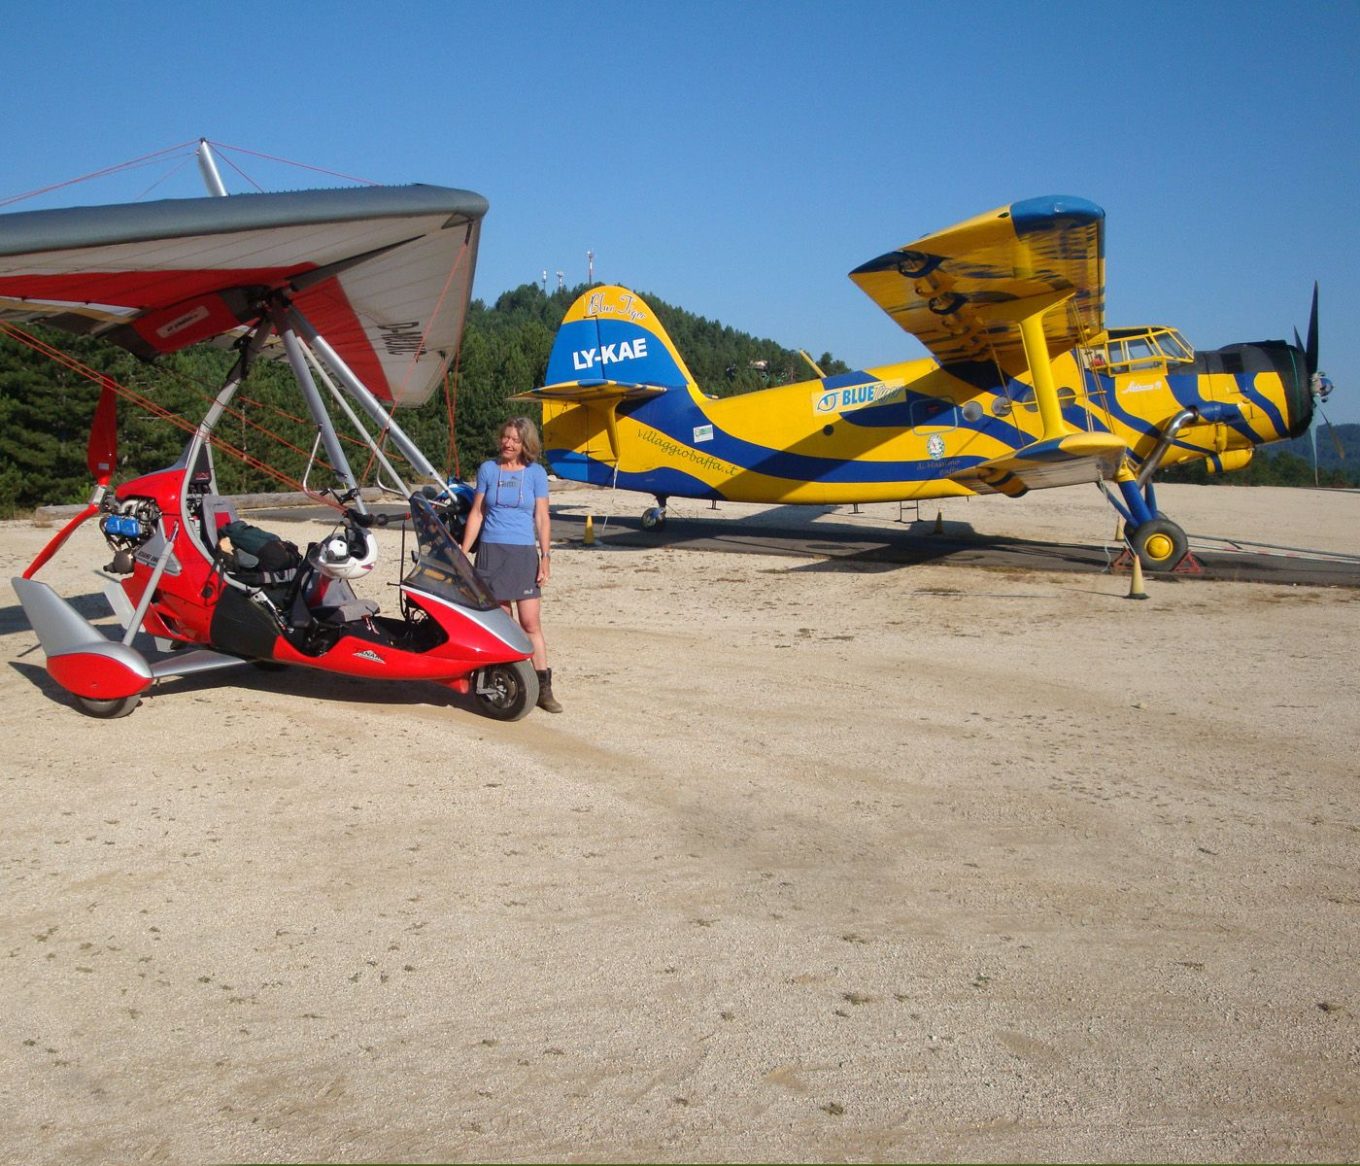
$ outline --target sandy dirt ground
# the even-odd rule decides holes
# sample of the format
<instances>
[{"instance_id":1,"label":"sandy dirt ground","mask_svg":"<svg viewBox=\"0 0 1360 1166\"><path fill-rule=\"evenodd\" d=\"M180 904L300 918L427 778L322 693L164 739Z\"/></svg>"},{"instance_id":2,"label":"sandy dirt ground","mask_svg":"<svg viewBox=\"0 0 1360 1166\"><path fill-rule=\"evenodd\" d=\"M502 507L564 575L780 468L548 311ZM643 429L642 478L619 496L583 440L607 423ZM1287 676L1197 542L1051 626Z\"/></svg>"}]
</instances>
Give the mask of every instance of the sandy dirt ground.
<instances>
[{"instance_id":1,"label":"sandy dirt ground","mask_svg":"<svg viewBox=\"0 0 1360 1166\"><path fill-rule=\"evenodd\" d=\"M0 832L0 1157L4 1162L950 1160L1336 1161L1360 1158L1360 591L1148 579L1148 602L1129 601L1127 577L854 563L680 549L629 550L560 544L544 614L564 714L496 724L431 686L382 686L296 670L167 683L120 721L87 719L51 680L12 591L0 606L3 828ZM1193 533L1360 555L1360 494L1180 487L1160 500ZM1114 521L1099 498L1066 491L942 504L944 519L984 530L1074 541L1111 537ZM108 560L98 532L85 528L41 575L92 618L104 610L93 568ZM0 526L0 568L17 575L55 529L18 521ZM640 500L573 491L555 497L563 511L637 514ZM809 521L891 524L896 506L811 514ZM389 529L376 597L394 608L395 537ZM758 522L755 508L721 507L721 515Z\"/></svg>"}]
</instances>

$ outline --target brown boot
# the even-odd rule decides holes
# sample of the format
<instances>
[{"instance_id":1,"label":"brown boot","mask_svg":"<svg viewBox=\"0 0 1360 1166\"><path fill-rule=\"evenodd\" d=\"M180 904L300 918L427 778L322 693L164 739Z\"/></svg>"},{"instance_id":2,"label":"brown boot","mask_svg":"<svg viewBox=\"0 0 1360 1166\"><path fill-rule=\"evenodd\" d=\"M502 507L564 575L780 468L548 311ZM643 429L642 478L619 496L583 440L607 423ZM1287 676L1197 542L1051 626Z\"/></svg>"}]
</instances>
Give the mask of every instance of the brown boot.
<instances>
[{"instance_id":1,"label":"brown boot","mask_svg":"<svg viewBox=\"0 0 1360 1166\"><path fill-rule=\"evenodd\" d=\"M563 707L560 702L555 699L552 689L552 669L537 670L540 688L537 707L549 713L559 713L563 711Z\"/></svg>"}]
</instances>

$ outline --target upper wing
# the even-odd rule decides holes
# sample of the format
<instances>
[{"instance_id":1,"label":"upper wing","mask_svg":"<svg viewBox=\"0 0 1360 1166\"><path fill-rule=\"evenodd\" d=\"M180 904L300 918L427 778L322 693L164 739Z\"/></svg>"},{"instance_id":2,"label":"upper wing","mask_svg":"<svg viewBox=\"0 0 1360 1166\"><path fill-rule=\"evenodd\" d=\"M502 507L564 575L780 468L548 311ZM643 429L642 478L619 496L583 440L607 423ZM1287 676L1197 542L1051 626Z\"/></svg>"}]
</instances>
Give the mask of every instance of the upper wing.
<instances>
[{"instance_id":1,"label":"upper wing","mask_svg":"<svg viewBox=\"0 0 1360 1166\"><path fill-rule=\"evenodd\" d=\"M1015 203L979 216L871 260L851 272L849 277L902 327L920 339L941 364L994 359L1009 376L1025 370L1027 363L1018 322L1038 308L1067 301L1062 308L1047 312L1042 323L1051 358L1103 330L1104 293L1103 210L1091 202L1071 197L1049 196Z\"/></svg>"},{"instance_id":2,"label":"upper wing","mask_svg":"<svg viewBox=\"0 0 1360 1166\"><path fill-rule=\"evenodd\" d=\"M291 300L376 396L399 405L420 405L440 382L460 340L473 279L480 222L489 205L480 195L464 190L417 185L238 195L0 215L0 319L36 320L79 333L96 334L148 357L232 331L259 318L262 298L269 291L290 290Z\"/></svg>"}]
</instances>

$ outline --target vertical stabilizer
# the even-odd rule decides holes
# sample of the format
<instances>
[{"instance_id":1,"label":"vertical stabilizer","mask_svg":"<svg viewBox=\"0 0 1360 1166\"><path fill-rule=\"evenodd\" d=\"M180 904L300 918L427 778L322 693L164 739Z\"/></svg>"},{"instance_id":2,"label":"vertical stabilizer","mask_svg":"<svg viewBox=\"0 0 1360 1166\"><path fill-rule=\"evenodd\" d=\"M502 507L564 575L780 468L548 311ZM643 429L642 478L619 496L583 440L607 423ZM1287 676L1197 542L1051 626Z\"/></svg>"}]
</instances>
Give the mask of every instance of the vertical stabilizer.
<instances>
[{"instance_id":1,"label":"vertical stabilizer","mask_svg":"<svg viewBox=\"0 0 1360 1166\"><path fill-rule=\"evenodd\" d=\"M621 286L601 286L582 294L566 313L551 352L546 375L548 389L571 385L596 385L605 382L665 389L693 387L695 380L651 308L638 295Z\"/></svg>"}]
</instances>

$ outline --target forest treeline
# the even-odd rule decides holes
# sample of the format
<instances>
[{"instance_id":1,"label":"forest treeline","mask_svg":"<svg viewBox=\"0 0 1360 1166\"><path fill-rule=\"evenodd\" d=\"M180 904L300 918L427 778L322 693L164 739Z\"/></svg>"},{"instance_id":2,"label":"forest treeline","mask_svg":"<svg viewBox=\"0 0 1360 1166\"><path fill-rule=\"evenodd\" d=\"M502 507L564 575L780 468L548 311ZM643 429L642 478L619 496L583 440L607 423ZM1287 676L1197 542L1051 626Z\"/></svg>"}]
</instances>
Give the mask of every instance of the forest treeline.
<instances>
[{"instance_id":1,"label":"forest treeline","mask_svg":"<svg viewBox=\"0 0 1360 1166\"><path fill-rule=\"evenodd\" d=\"M502 294L491 306L477 299L470 304L460 356L445 385L422 407L400 411L396 419L438 468L466 477L494 451L496 430L508 414L537 411L505 398L542 385L558 324L585 285L546 293L536 284L527 284ZM43 505L85 501L92 485L86 462L89 428L100 391L99 382L59 364L12 339L0 338L0 515L9 516ZM92 370L145 397L181 421L182 428L124 400L119 402L119 468L114 480L124 480L174 462L234 360L231 351L199 346L146 363L106 343L35 327L25 329ZM293 490L304 475L315 435L288 369L281 362L259 361L217 430L219 450L215 458L221 489L230 493ZM799 353L646 296L704 390L720 396L812 376ZM356 472L372 476L366 452L357 445L346 450ZM275 475L220 451L224 444L274 468ZM846 365L824 352L819 361L826 372L848 371ZM329 484L330 474L320 471L311 481Z\"/></svg>"},{"instance_id":2,"label":"forest treeline","mask_svg":"<svg viewBox=\"0 0 1360 1166\"><path fill-rule=\"evenodd\" d=\"M491 306L477 299L470 305L461 353L443 392L436 392L422 408L400 411L398 421L437 466L467 478L494 449L496 428L510 413L535 410L505 400L511 395L542 385L557 326L585 285L546 292L537 284L527 284L502 294ZM0 517L28 512L37 505L84 502L92 486L85 456L90 425L100 390L97 382L8 338L0 338ZM31 327L33 333L92 370L143 396L180 421L180 427L124 400L119 403L119 467L117 481L173 463L233 361L230 351L195 347L146 364L120 349L95 341ZM218 442L243 452L256 466L220 452L216 459L221 489L230 493L292 490L305 476L315 435L285 364L261 360L233 403L233 411L218 425ZM643 292L705 392L723 396L812 376L800 353L689 312ZM1243 473L1207 479L1198 467L1167 472L1183 480L1254 484L1313 485L1314 469L1299 441L1258 455ZM1322 485L1360 484L1360 426L1337 426L1335 434L1350 447L1346 461L1330 465L1320 460ZM827 374L849 371L848 366L824 351L816 360ZM372 476L366 452L356 444L349 454L356 471ZM321 470L311 480L329 484L330 474Z\"/></svg>"}]
</instances>

